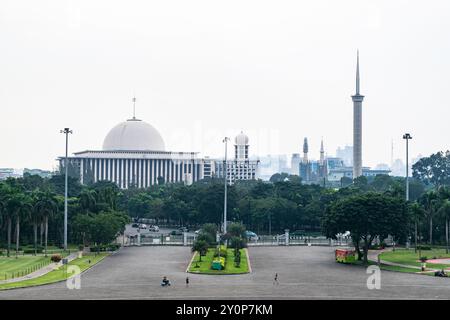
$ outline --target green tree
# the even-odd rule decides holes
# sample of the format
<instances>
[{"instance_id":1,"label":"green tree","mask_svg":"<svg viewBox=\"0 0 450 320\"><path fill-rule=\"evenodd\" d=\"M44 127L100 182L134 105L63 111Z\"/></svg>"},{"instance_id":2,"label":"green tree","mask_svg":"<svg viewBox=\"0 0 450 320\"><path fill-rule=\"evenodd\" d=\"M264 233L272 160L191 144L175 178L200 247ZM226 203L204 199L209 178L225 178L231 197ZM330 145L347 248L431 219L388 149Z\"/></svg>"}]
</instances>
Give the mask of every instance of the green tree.
<instances>
[{"instance_id":1,"label":"green tree","mask_svg":"<svg viewBox=\"0 0 450 320\"><path fill-rule=\"evenodd\" d=\"M450 153L448 150L445 154L442 152L437 152L436 154L432 154L431 156L422 158L413 165L412 168L413 172L412 173L413 177L418 179L422 181L426 184L431 184L437 187L445 185L450 185Z\"/></svg>"},{"instance_id":2,"label":"green tree","mask_svg":"<svg viewBox=\"0 0 450 320\"><path fill-rule=\"evenodd\" d=\"M13 191L8 184L0 184L0 207L3 219L6 223L7 235L7 256L10 257L11 245L12 220L14 215L13 211L10 210L10 202L13 195Z\"/></svg>"},{"instance_id":3,"label":"green tree","mask_svg":"<svg viewBox=\"0 0 450 320\"><path fill-rule=\"evenodd\" d=\"M337 234L350 231L355 247L359 254L360 246L360 242L363 242L363 260L366 265L368 263L367 256L369 248L373 241L377 237L383 239L390 235L395 237L399 237L406 234L408 221L408 214L406 208L406 204L403 200L377 193L371 192L359 195L356 195L346 198L338 200L332 204L325 214L323 221L323 230L327 237L336 239Z\"/></svg>"},{"instance_id":4,"label":"green tree","mask_svg":"<svg viewBox=\"0 0 450 320\"><path fill-rule=\"evenodd\" d=\"M411 218L414 223L415 245L415 252L417 252L419 233L418 234L419 226L425 216L425 212L423 208L418 202L415 202L410 205Z\"/></svg>"},{"instance_id":5,"label":"green tree","mask_svg":"<svg viewBox=\"0 0 450 320\"><path fill-rule=\"evenodd\" d=\"M37 198L34 204L34 210L38 211L44 223L44 237L45 235L44 248L45 256L47 256L48 238L48 232L49 218L54 216L58 210L58 201L55 194L49 191L45 191L38 194Z\"/></svg>"},{"instance_id":6,"label":"green tree","mask_svg":"<svg viewBox=\"0 0 450 320\"><path fill-rule=\"evenodd\" d=\"M443 200L437 213L439 215L445 220L445 229L446 247L446 251L447 255L449 252L449 230L450 210L450 200L448 199L444 199L446 200Z\"/></svg>"},{"instance_id":7,"label":"green tree","mask_svg":"<svg viewBox=\"0 0 450 320\"><path fill-rule=\"evenodd\" d=\"M22 220L26 220L29 216L31 209L31 198L23 193L21 192L14 192L8 200L7 205L7 209L12 215L12 217L15 221L16 225L15 229L16 239L16 259L18 256L19 247L20 239L20 225ZM8 232L10 234L10 226ZM9 236L8 242L10 240L10 235Z\"/></svg>"},{"instance_id":8,"label":"green tree","mask_svg":"<svg viewBox=\"0 0 450 320\"><path fill-rule=\"evenodd\" d=\"M435 215L437 209L438 201L438 195L436 191L431 190L424 194L423 194L419 201L422 205L424 207L429 224L429 244L432 245L433 243L433 219Z\"/></svg>"},{"instance_id":9,"label":"green tree","mask_svg":"<svg viewBox=\"0 0 450 320\"><path fill-rule=\"evenodd\" d=\"M91 212L96 212L97 198L97 194L95 190L91 189L85 189L80 193L79 197L79 201L81 209L84 213Z\"/></svg>"},{"instance_id":10,"label":"green tree","mask_svg":"<svg viewBox=\"0 0 450 320\"><path fill-rule=\"evenodd\" d=\"M199 262L202 262L201 257L205 255L207 251L209 246L207 242L204 240L195 240L192 247L192 252L198 252L199 254Z\"/></svg>"},{"instance_id":11,"label":"green tree","mask_svg":"<svg viewBox=\"0 0 450 320\"><path fill-rule=\"evenodd\" d=\"M227 232L229 233L231 237L235 237L244 238L246 229L244 225L240 223L231 223L227 228Z\"/></svg>"}]
</instances>

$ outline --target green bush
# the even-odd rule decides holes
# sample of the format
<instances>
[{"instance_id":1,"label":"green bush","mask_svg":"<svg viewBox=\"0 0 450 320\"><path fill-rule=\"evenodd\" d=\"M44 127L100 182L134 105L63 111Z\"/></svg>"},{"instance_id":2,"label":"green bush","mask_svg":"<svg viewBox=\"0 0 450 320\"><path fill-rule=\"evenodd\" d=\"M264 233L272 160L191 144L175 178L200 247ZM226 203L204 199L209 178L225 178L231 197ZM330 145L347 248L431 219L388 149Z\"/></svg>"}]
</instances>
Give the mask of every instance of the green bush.
<instances>
[{"instance_id":1,"label":"green bush","mask_svg":"<svg viewBox=\"0 0 450 320\"><path fill-rule=\"evenodd\" d=\"M220 248L216 248L214 252L214 257L218 257L220 252L220 254L221 257L226 257L227 253L227 249L222 246Z\"/></svg>"},{"instance_id":2,"label":"green bush","mask_svg":"<svg viewBox=\"0 0 450 320\"><path fill-rule=\"evenodd\" d=\"M120 247L120 245L118 244L112 244L108 245L101 245L93 246L89 249L93 252L100 252L111 251L115 251L119 249Z\"/></svg>"},{"instance_id":3,"label":"green bush","mask_svg":"<svg viewBox=\"0 0 450 320\"><path fill-rule=\"evenodd\" d=\"M32 249L24 249L23 253L26 254L34 254L35 252L34 248ZM43 249L39 249L39 247L36 251L36 253L42 253L43 251Z\"/></svg>"},{"instance_id":4,"label":"green bush","mask_svg":"<svg viewBox=\"0 0 450 320\"><path fill-rule=\"evenodd\" d=\"M238 237L235 236L231 237L231 243L230 245L231 247L237 249L235 248L241 249L246 247L247 245L247 243L245 239L241 237Z\"/></svg>"},{"instance_id":5,"label":"green bush","mask_svg":"<svg viewBox=\"0 0 450 320\"><path fill-rule=\"evenodd\" d=\"M62 256L59 254L53 254L50 259L51 259L51 261L56 263L61 261L62 260Z\"/></svg>"},{"instance_id":6,"label":"green bush","mask_svg":"<svg viewBox=\"0 0 450 320\"><path fill-rule=\"evenodd\" d=\"M416 247L418 248L416 249L421 250L431 250L433 249L429 246L420 245Z\"/></svg>"},{"instance_id":7,"label":"green bush","mask_svg":"<svg viewBox=\"0 0 450 320\"><path fill-rule=\"evenodd\" d=\"M419 260L422 262L426 262L427 258L426 256L422 256L422 258L421 256Z\"/></svg>"},{"instance_id":8,"label":"green bush","mask_svg":"<svg viewBox=\"0 0 450 320\"><path fill-rule=\"evenodd\" d=\"M225 269L225 261L226 261L225 257L223 257L221 256L220 258L216 259L215 258L212 262L211 268L212 267L214 263L215 264L220 263L221 270Z\"/></svg>"}]
</instances>

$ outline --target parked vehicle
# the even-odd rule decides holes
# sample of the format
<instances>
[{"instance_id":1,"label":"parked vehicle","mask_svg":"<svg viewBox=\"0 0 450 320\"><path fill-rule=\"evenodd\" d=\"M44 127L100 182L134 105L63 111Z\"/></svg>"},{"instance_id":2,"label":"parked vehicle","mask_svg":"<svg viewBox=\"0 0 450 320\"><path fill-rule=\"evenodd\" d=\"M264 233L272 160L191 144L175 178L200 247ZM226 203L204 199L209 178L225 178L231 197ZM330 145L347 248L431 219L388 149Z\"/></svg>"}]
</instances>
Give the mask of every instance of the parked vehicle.
<instances>
[{"instance_id":1,"label":"parked vehicle","mask_svg":"<svg viewBox=\"0 0 450 320\"><path fill-rule=\"evenodd\" d=\"M197 235L201 233L202 229L199 229L195 231L195 235L196 233Z\"/></svg>"},{"instance_id":2,"label":"parked vehicle","mask_svg":"<svg viewBox=\"0 0 450 320\"><path fill-rule=\"evenodd\" d=\"M139 228L139 224L137 223L133 223L132 226L134 228Z\"/></svg>"},{"instance_id":3,"label":"parked vehicle","mask_svg":"<svg viewBox=\"0 0 450 320\"><path fill-rule=\"evenodd\" d=\"M139 224L139 229L147 229L147 225L145 224Z\"/></svg>"},{"instance_id":4,"label":"parked vehicle","mask_svg":"<svg viewBox=\"0 0 450 320\"><path fill-rule=\"evenodd\" d=\"M183 235L183 232L179 230L174 230L169 234L174 235Z\"/></svg>"},{"instance_id":5,"label":"parked vehicle","mask_svg":"<svg viewBox=\"0 0 450 320\"><path fill-rule=\"evenodd\" d=\"M150 226L149 229L149 231L155 232L159 232L159 227L157 226Z\"/></svg>"},{"instance_id":6,"label":"parked vehicle","mask_svg":"<svg viewBox=\"0 0 450 320\"><path fill-rule=\"evenodd\" d=\"M258 240L258 238L257 234L251 231L247 231L249 230L245 231L245 236L246 236L248 240Z\"/></svg>"},{"instance_id":7,"label":"parked vehicle","mask_svg":"<svg viewBox=\"0 0 450 320\"><path fill-rule=\"evenodd\" d=\"M189 232L189 229L186 227L180 227L178 230L182 232Z\"/></svg>"}]
</instances>

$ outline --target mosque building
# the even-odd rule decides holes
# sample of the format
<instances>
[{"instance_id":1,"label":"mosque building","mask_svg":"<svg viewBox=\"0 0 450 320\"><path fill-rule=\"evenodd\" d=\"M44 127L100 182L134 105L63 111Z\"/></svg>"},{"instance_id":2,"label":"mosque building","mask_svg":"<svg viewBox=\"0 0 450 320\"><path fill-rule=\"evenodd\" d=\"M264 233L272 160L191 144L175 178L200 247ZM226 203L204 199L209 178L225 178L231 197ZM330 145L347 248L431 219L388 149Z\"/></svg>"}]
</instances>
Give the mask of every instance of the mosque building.
<instances>
[{"instance_id":1,"label":"mosque building","mask_svg":"<svg viewBox=\"0 0 450 320\"><path fill-rule=\"evenodd\" d=\"M131 187L144 188L157 184L182 182L188 184L204 178L204 160L198 157L198 152L178 152L166 151L164 141L159 132L152 125L134 117L121 123L111 129L105 138L102 150L88 150L74 153L69 159L70 167L76 171L82 184L89 184L104 180L114 182L121 188L127 188ZM64 168L64 157L59 157L60 168Z\"/></svg>"},{"instance_id":2,"label":"mosque building","mask_svg":"<svg viewBox=\"0 0 450 320\"><path fill-rule=\"evenodd\" d=\"M75 153L68 159L70 174L79 178L82 184L91 184L100 181L110 181L115 183L121 188L126 189L131 187L146 188L156 184L171 183L181 183L190 184L208 177L222 177L223 161L199 157L199 152L180 152L166 151L164 140L160 134L152 125L133 116L132 118L118 124L109 131L104 140L102 150L87 150ZM235 160L227 161L229 181L256 179L256 172L258 161L251 161L248 157L248 137L242 133L235 138ZM64 157L59 157L60 169L64 168Z\"/></svg>"}]
</instances>

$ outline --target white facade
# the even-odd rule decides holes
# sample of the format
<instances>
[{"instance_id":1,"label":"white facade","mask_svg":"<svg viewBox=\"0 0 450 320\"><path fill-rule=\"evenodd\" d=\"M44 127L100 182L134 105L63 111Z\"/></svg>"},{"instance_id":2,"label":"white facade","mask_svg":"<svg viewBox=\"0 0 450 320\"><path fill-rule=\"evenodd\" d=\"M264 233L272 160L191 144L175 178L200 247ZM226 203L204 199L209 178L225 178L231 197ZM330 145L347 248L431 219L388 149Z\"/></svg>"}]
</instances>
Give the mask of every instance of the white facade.
<instances>
[{"instance_id":1,"label":"white facade","mask_svg":"<svg viewBox=\"0 0 450 320\"><path fill-rule=\"evenodd\" d=\"M156 184L181 182L189 185L204 178L204 160L197 157L199 153L191 152L174 152L164 151L165 147L164 142L158 131L149 124L134 118L121 123L110 130L103 143L103 150L89 150L75 153L69 160L72 167L78 170L81 184L88 184L100 181L110 181L125 189L131 187L146 188ZM64 166L64 158L60 157L60 168Z\"/></svg>"},{"instance_id":2,"label":"white facade","mask_svg":"<svg viewBox=\"0 0 450 320\"><path fill-rule=\"evenodd\" d=\"M258 170L259 160L249 160L249 138L242 131L235 139L235 143L234 147L235 155L233 160L227 160L226 167L223 160L217 160L208 161L207 159L206 169L211 175L220 178L225 178L225 167L227 172L227 181L231 184L240 180L255 180L258 176ZM206 172L204 176L207 176Z\"/></svg>"}]
</instances>

